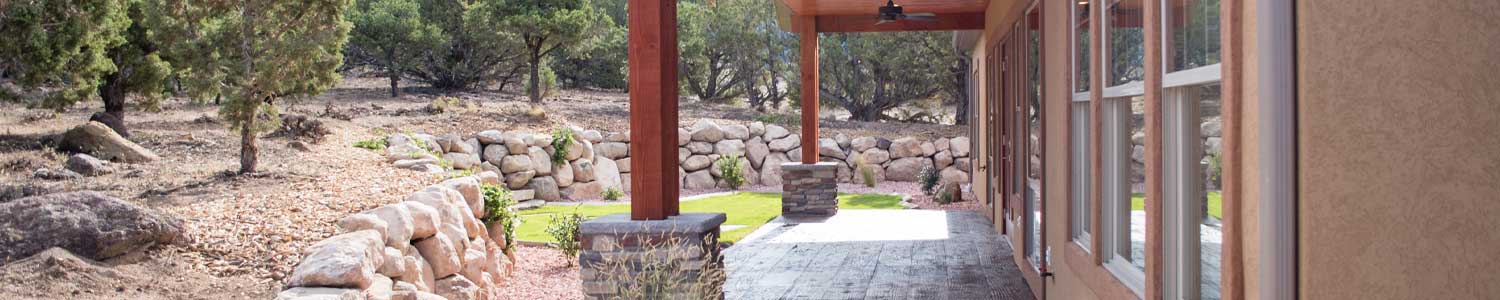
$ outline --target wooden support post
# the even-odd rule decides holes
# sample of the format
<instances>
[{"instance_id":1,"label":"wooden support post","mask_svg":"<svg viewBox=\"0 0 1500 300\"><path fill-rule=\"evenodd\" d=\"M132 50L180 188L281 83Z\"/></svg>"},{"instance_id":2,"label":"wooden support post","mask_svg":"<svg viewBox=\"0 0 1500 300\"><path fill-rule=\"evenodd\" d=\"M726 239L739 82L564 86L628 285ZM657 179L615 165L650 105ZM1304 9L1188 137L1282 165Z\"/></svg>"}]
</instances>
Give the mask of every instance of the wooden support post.
<instances>
[{"instance_id":1,"label":"wooden support post","mask_svg":"<svg viewBox=\"0 0 1500 300\"><path fill-rule=\"evenodd\" d=\"M819 75L818 33L815 16L798 16L800 21L798 30L800 39L801 94L801 132L802 164L816 164L819 160L818 141Z\"/></svg>"},{"instance_id":2,"label":"wooden support post","mask_svg":"<svg viewBox=\"0 0 1500 300\"><path fill-rule=\"evenodd\" d=\"M633 0L628 3L629 21L628 43L629 75L629 96L631 145L629 150L635 158L631 160L632 180L631 220L662 220L678 214L679 177L677 140L678 100L678 50L677 48L676 0Z\"/></svg>"}]
</instances>

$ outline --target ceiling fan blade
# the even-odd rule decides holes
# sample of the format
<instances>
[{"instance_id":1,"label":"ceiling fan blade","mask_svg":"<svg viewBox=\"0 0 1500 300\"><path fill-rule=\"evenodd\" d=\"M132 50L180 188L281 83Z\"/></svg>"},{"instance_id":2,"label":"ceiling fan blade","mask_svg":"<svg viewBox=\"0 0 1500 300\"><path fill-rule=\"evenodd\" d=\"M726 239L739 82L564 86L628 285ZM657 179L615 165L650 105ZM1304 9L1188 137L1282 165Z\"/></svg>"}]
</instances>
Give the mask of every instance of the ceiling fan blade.
<instances>
[{"instance_id":1,"label":"ceiling fan blade","mask_svg":"<svg viewBox=\"0 0 1500 300\"><path fill-rule=\"evenodd\" d=\"M902 18L906 20L916 21L929 22L936 21L937 19L936 15L931 13L915 13L913 14L908 14L902 15Z\"/></svg>"}]
</instances>

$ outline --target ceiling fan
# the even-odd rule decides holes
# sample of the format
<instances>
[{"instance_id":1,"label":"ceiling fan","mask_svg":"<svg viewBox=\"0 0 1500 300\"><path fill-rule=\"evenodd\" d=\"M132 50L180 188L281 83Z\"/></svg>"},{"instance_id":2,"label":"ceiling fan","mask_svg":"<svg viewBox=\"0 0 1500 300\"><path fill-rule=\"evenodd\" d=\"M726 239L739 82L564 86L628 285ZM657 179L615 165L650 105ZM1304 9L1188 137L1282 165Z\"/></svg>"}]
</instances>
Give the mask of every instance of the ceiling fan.
<instances>
[{"instance_id":1,"label":"ceiling fan","mask_svg":"<svg viewBox=\"0 0 1500 300\"><path fill-rule=\"evenodd\" d=\"M895 22L903 20L929 22L936 21L936 15L932 13L915 13L909 14L903 13L903 7L894 3L893 0L887 0L887 5L878 8L878 20L877 25Z\"/></svg>"}]
</instances>

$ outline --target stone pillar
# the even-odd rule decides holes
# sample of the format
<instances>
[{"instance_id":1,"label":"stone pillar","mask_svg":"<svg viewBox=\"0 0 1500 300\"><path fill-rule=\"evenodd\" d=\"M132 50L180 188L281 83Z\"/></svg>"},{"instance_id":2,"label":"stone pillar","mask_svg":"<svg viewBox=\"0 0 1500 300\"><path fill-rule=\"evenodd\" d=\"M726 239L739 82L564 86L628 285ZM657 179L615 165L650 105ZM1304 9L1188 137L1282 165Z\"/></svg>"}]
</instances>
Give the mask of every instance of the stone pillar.
<instances>
[{"instance_id":1,"label":"stone pillar","mask_svg":"<svg viewBox=\"0 0 1500 300\"><path fill-rule=\"evenodd\" d=\"M583 292L587 299L722 299L725 276L718 238L720 234L719 227L727 219L723 213L685 213L665 220L632 221L629 214L617 214L600 217L580 224L581 253L579 260Z\"/></svg>"},{"instance_id":2,"label":"stone pillar","mask_svg":"<svg viewBox=\"0 0 1500 300\"><path fill-rule=\"evenodd\" d=\"M815 164L787 163L782 165L783 188L782 205L782 214L786 216L803 216L807 215L832 216L838 212L837 162L820 162Z\"/></svg>"}]
</instances>

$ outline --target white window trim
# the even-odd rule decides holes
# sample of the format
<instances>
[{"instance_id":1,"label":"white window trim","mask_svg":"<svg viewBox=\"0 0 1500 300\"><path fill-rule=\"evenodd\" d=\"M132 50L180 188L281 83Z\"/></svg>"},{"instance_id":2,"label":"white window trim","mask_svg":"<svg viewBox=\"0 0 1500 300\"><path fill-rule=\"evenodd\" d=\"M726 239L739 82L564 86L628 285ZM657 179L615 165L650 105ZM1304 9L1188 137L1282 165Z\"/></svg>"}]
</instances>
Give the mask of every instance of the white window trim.
<instances>
[{"instance_id":1,"label":"white window trim","mask_svg":"<svg viewBox=\"0 0 1500 300\"><path fill-rule=\"evenodd\" d=\"M1200 112L1197 103L1201 97L1200 86L1182 86L1165 89L1163 131L1163 212L1164 249L1163 299L1177 300L1198 299L1201 295L1201 234L1199 226L1202 220L1198 214L1203 208L1203 204L1194 200L1204 189L1198 170L1203 151L1199 124Z\"/></svg>"},{"instance_id":2,"label":"white window trim","mask_svg":"<svg viewBox=\"0 0 1500 300\"><path fill-rule=\"evenodd\" d=\"M1100 132L1103 163L1100 167L1103 174L1101 181L1101 217L1100 224L1103 244L1101 248L1105 257L1105 267L1124 284L1139 295L1143 296L1145 274L1142 270L1136 269L1122 253L1128 256L1131 250L1130 223L1130 188L1128 166L1130 162L1130 108L1131 104L1129 98L1110 98L1101 103L1103 111L1101 121L1103 125Z\"/></svg>"},{"instance_id":3,"label":"white window trim","mask_svg":"<svg viewBox=\"0 0 1500 300\"><path fill-rule=\"evenodd\" d=\"M1084 248L1087 253L1090 247L1091 223L1089 212L1094 208L1090 205L1092 180L1091 173L1091 161L1089 155L1089 148L1093 135L1093 131L1091 127L1090 105L1086 102L1076 102L1069 105L1069 113L1073 116L1069 134L1071 141L1070 154L1071 166L1069 184L1071 195L1069 200L1072 204L1069 216L1072 230L1070 234L1074 241Z\"/></svg>"}]
</instances>

